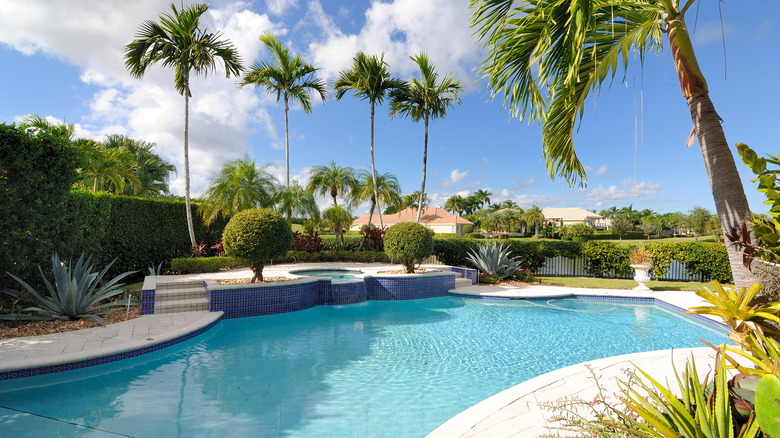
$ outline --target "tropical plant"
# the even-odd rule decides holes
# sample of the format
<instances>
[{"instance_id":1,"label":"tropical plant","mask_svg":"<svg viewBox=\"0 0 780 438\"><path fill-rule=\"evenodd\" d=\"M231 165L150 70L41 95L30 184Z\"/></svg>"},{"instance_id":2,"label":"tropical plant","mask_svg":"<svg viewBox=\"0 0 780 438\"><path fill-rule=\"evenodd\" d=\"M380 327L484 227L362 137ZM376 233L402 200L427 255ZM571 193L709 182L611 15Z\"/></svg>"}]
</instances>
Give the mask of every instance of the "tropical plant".
<instances>
[{"instance_id":1,"label":"tropical plant","mask_svg":"<svg viewBox=\"0 0 780 438\"><path fill-rule=\"evenodd\" d=\"M621 241L623 236L628 232L633 230L634 225L626 214L619 213L612 217L611 224L611 230L613 235L617 235Z\"/></svg>"},{"instance_id":2,"label":"tropical plant","mask_svg":"<svg viewBox=\"0 0 780 438\"><path fill-rule=\"evenodd\" d=\"M386 230L384 238L384 244L385 252L390 258L400 262L405 268L407 273L414 273L416 265L422 262L423 258L430 256L433 252L433 231L418 223L408 222L404 222L393 225Z\"/></svg>"},{"instance_id":3,"label":"tropical plant","mask_svg":"<svg viewBox=\"0 0 780 438\"><path fill-rule=\"evenodd\" d=\"M330 166L317 165L312 167L309 173L310 180L307 186L307 190L322 196L330 195L334 203L334 207L338 205L337 200L337 196L351 197L357 185L354 170L350 167L341 167L336 165L335 161L332 161Z\"/></svg>"},{"instance_id":4,"label":"tropical plant","mask_svg":"<svg viewBox=\"0 0 780 438\"><path fill-rule=\"evenodd\" d=\"M374 131L375 109L376 104L381 104L388 92L403 86L403 81L391 77L384 59L384 53L380 57L367 55L361 51L355 55L351 69L341 71L334 85L337 100L341 99L347 91L352 90L356 97L368 100L370 108L370 148L371 172L374 204L381 206L380 201L384 202L379 192L381 186L377 180L374 156ZM385 228L380 213L380 228ZM371 218L369 215L369 226Z\"/></svg>"},{"instance_id":5,"label":"tropical plant","mask_svg":"<svg viewBox=\"0 0 780 438\"><path fill-rule=\"evenodd\" d=\"M292 232L291 227L282 216L272 210L260 208L241 210L233 216L225 227L223 234L223 245L227 256L236 258L248 263L254 274L250 282L263 281L263 276L262 272L265 264L276 258L284 257L292 247Z\"/></svg>"},{"instance_id":6,"label":"tropical plant","mask_svg":"<svg viewBox=\"0 0 780 438\"><path fill-rule=\"evenodd\" d=\"M323 213L323 219L330 223L333 228L338 244L339 249L343 248L344 240L343 236L344 232L344 227L348 229L351 225L353 219L351 211L345 207L333 204L334 205L326 209Z\"/></svg>"},{"instance_id":7,"label":"tropical plant","mask_svg":"<svg viewBox=\"0 0 780 438\"><path fill-rule=\"evenodd\" d=\"M322 252L324 249L323 241L318 232L309 229L306 234L298 232L293 232L293 251L304 251L309 253Z\"/></svg>"},{"instance_id":8,"label":"tropical plant","mask_svg":"<svg viewBox=\"0 0 780 438\"><path fill-rule=\"evenodd\" d=\"M292 222L292 216L310 218L318 220L321 212L311 191L307 190L296 181L292 181L288 186L280 188L274 193L273 199L273 203L277 206L277 210L286 214L288 223Z\"/></svg>"},{"instance_id":9,"label":"tropical plant","mask_svg":"<svg viewBox=\"0 0 780 438\"><path fill-rule=\"evenodd\" d=\"M260 167L246 155L243 158L228 162L223 164L218 176L211 180L200 208L205 225L210 225L221 216L226 219L242 210L261 207L266 208L273 205L272 201L277 183L274 177L267 171L268 165Z\"/></svg>"},{"instance_id":10,"label":"tropical plant","mask_svg":"<svg viewBox=\"0 0 780 438\"><path fill-rule=\"evenodd\" d=\"M366 226L362 228L363 239L361 245L361 247L368 251L380 252L384 251L384 236L387 229Z\"/></svg>"},{"instance_id":11,"label":"tropical plant","mask_svg":"<svg viewBox=\"0 0 780 438\"><path fill-rule=\"evenodd\" d=\"M534 234L537 238L539 235L539 230L540 226L542 226L545 219L541 209L538 206L534 205L526 210L525 211L525 219L529 226L532 224L534 227Z\"/></svg>"},{"instance_id":12,"label":"tropical plant","mask_svg":"<svg viewBox=\"0 0 780 438\"><path fill-rule=\"evenodd\" d=\"M410 118L415 122L423 121L425 126L423 159L422 182L418 204L424 204L424 200L427 171L428 129L430 120L446 116L447 109L460 103L459 95L463 88L459 81L456 81L453 74L446 76L439 82L435 68L423 52L410 58L419 66L421 79L414 78L406 85L391 92L391 118L399 115ZM422 208L418 209L416 222L420 223Z\"/></svg>"},{"instance_id":13,"label":"tropical plant","mask_svg":"<svg viewBox=\"0 0 780 438\"><path fill-rule=\"evenodd\" d=\"M698 241L698 237L706 232L712 215L710 213L707 209L700 207L695 207L690 210L687 216L687 224L690 230L694 232L695 241Z\"/></svg>"},{"instance_id":14,"label":"tropical plant","mask_svg":"<svg viewBox=\"0 0 780 438\"><path fill-rule=\"evenodd\" d=\"M109 151L113 150L122 151L125 162L124 165L131 170L134 178L126 178L123 185L125 189L119 192L113 190L116 194L132 195L144 197L157 197L169 194L168 182L170 173L176 171L175 166L167 162L154 152L155 144L130 138L123 135L108 135L105 140L101 143L105 149Z\"/></svg>"},{"instance_id":15,"label":"tropical plant","mask_svg":"<svg viewBox=\"0 0 780 438\"><path fill-rule=\"evenodd\" d=\"M117 194L122 194L126 193L134 195L140 191L141 181L134 172L131 153L123 148L108 148L103 144L90 140L77 140L75 143L85 158L85 162L79 170L80 180L75 184L94 192L105 191Z\"/></svg>"},{"instance_id":16,"label":"tropical plant","mask_svg":"<svg viewBox=\"0 0 780 438\"><path fill-rule=\"evenodd\" d=\"M475 191L474 195L473 195L480 205L480 208L484 208L484 204L487 203L489 207L491 204L490 196L494 195L487 190L483 189L478 189L480 190Z\"/></svg>"},{"instance_id":17,"label":"tropical plant","mask_svg":"<svg viewBox=\"0 0 780 438\"><path fill-rule=\"evenodd\" d=\"M472 250L467 255L468 260L481 272L494 276L501 280L512 276L521 271L522 269L519 262L519 257L511 257L511 252L507 246L506 248L501 244L493 242L480 245L478 250Z\"/></svg>"},{"instance_id":18,"label":"tropical plant","mask_svg":"<svg viewBox=\"0 0 780 438\"><path fill-rule=\"evenodd\" d=\"M125 272L104 283L103 278L115 260L104 267L102 271L95 272L89 256L85 261L83 252L71 270L70 263L63 263L56 252L52 256L53 284L48 280L39 265L38 269L47 289L46 293L40 293L19 277L9 274L18 283L35 299L36 305L22 309L27 312L38 312L34 315L0 315L0 319L62 320L91 319L105 326L102 316L134 303L133 301L124 300L104 302L125 292L118 282L136 271ZM3 292L21 301L25 293L15 290L4 290Z\"/></svg>"},{"instance_id":19,"label":"tropical plant","mask_svg":"<svg viewBox=\"0 0 780 438\"><path fill-rule=\"evenodd\" d=\"M457 194L448 198L445 203L444 209L451 212L455 214L462 215L466 208L466 199L462 196Z\"/></svg>"},{"instance_id":20,"label":"tropical plant","mask_svg":"<svg viewBox=\"0 0 780 438\"><path fill-rule=\"evenodd\" d=\"M171 5L172 13L161 13L159 23L149 19L141 24L136 34L136 39L124 47L125 65L132 76L141 79L150 65L160 62L165 67L172 67L175 72L175 88L185 99L184 122L184 160L185 202L188 230L192 247L196 245L190 202L189 147L189 119L190 77L191 73L206 75L216 70L216 59L221 59L228 77L241 74L242 69L240 56L234 46L227 40L222 40L220 33L208 33L199 27L199 19L208 9L209 5L204 3L186 6L177 9L175 3Z\"/></svg>"},{"instance_id":21,"label":"tropical plant","mask_svg":"<svg viewBox=\"0 0 780 438\"><path fill-rule=\"evenodd\" d=\"M299 55L291 56L287 47L272 34L267 32L259 37L273 59L273 63L263 61L252 65L250 69L244 76L239 86L253 85L257 87L263 86L269 94L276 94L276 102L282 99L284 103L285 127L286 187L290 186L288 114L290 98L299 104L306 114L312 112L311 93L316 92L324 103L327 99L327 87L325 81L315 76L317 68L309 64Z\"/></svg>"},{"instance_id":22,"label":"tropical plant","mask_svg":"<svg viewBox=\"0 0 780 438\"><path fill-rule=\"evenodd\" d=\"M487 81L493 97L501 95L512 116L529 117L543 125L543 147L549 173L563 177L570 185L587 183L585 171L574 150L573 134L581 119L589 94L598 91L608 77L612 78L619 68L628 66L630 55L644 61L646 53L661 50L663 38L667 37L683 95L687 101L694 127L687 144L693 144L694 134L698 137L717 212L725 231L750 220L751 212L718 115L710 98L706 80L698 64L684 16L697 1L658 0L592 1L471 0L470 4L474 11L471 22L488 55L480 69ZM737 286L747 286L755 282L755 276L740 264L743 250L732 245L729 249L731 267Z\"/></svg>"},{"instance_id":23,"label":"tropical plant","mask_svg":"<svg viewBox=\"0 0 780 438\"><path fill-rule=\"evenodd\" d=\"M361 203L367 201L370 203L369 217L367 226L371 226L372 217L375 209L379 204L392 205L401 202L401 188L396 176L389 173L379 174L372 174L366 171L360 171L357 179L356 188L353 194L352 207L356 207ZM379 214L380 220L380 228L383 228L382 219L381 214ZM374 185L374 181L376 181L377 186L375 191ZM374 197L378 194L379 198Z\"/></svg>"}]
</instances>

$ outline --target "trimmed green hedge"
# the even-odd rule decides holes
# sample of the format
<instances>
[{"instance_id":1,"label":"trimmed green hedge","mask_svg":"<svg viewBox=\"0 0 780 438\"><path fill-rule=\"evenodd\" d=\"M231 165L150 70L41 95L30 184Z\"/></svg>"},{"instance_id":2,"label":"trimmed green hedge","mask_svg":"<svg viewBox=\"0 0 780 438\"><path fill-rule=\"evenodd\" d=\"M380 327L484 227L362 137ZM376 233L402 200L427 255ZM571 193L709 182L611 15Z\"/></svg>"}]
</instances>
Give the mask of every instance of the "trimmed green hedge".
<instances>
[{"instance_id":1,"label":"trimmed green hedge","mask_svg":"<svg viewBox=\"0 0 780 438\"><path fill-rule=\"evenodd\" d=\"M215 272L222 270L234 269L247 267L247 264L237 259L230 257L224 256L222 257L203 257L181 258L175 258L171 260L171 273L178 274L206 273Z\"/></svg>"},{"instance_id":2,"label":"trimmed green hedge","mask_svg":"<svg viewBox=\"0 0 780 438\"><path fill-rule=\"evenodd\" d=\"M547 257L561 256L572 258L577 257L580 253L580 244L576 242L565 241L508 240L500 243L509 248L513 256L519 257L520 265L524 268L536 272L542 267ZM440 262L449 265L470 267L474 268L468 260L467 255L469 251L476 251L480 244L486 244L476 240L467 238L457 239L444 239L434 238L434 254Z\"/></svg>"}]
</instances>

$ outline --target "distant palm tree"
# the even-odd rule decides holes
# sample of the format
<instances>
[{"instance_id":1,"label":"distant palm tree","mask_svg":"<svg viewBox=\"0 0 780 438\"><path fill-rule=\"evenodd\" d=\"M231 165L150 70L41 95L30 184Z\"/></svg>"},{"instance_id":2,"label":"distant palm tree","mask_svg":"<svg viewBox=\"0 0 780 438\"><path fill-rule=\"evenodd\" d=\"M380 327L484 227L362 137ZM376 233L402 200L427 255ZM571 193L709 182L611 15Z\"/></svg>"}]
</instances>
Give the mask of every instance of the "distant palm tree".
<instances>
[{"instance_id":1,"label":"distant palm tree","mask_svg":"<svg viewBox=\"0 0 780 438\"><path fill-rule=\"evenodd\" d=\"M155 197L169 194L168 180L170 172L175 172L175 166L167 162L154 152L155 143L137 140L121 135L108 135L102 144L107 148L127 151L131 160L129 164L140 183L138 190L134 194L132 184L125 184L125 189L121 194L130 195L135 195L143 197Z\"/></svg>"},{"instance_id":2,"label":"distant palm tree","mask_svg":"<svg viewBox=\"0 0 780 438\"><path fill-rule=\"evenodd\" d=\"M220 216L228 218L242 210L260 207L268 207L272 205L272 198L277 181L266 170L268 166L259 167L254 160L245 155L243 158L223 164L218 176L211 181L205 194L202 212L204 222L207 226L212 223Z\"/></svg>"},{"instance_id":3,"label":"distant palm tree","mask_svg":"<svg viewBox=\"0 0 780 438\"><path fill-rule=\"evenodd\" d=\"M76 182L76 185L86 188L94 192L105 191L117 194L127 193L133 196L140 191L141 183L133 168L133 155L124 148L108 147L98 142L82 139L75 142L83 155L84 162L79 170L80 180Z\"/></svg>"},{"instance_id":4,"label":"distant palm tree","mask_svg":"<svg viewBox=\"0 0 780 438\"><path fill-rule=\"evenodd\" d=\"M422 181L419 204L423 204L422 198L425 193L426 174L427 170L428 128L430 119L433 119L446 116L447 109L460 103L459 95L463 88L453 75L449 75L443 78L441 82L437 82L438 74L428 58L423 52L415 57L411 57L419 67L421 76L420 80L414 78L404 87L391 91L391 118L399 115L411 117L414 122L424 121L425 128L423 162ZM419 209L416 222L420 222L422 209Z\"/></svg>"},{"instance_id":5,"label":"distant palm tree","mask_svg":"<svg viewBox=\"0 0 780 438\"><path fill-rule=\"evenodd\" d=\"M501 203L501 208L513 208L517 207L517 205L514 201L507 199Z\"/></svg>"},{"instance_id":6,"label":"distant palm tree","mask_svg":"<svg viewBox=\"0 0 780 438\"><path fill-rule=\"evenodd\" d=\"M312 192L307 190L296 181L293 181L289 186L280 188L274 195L274 203L277 207L278 211L286 213L288 222L291 222L292 215L294 214L312 219L316 222L319 218L320 212Z\"/></svg>"},{"instance_id":7,"label":"distant palm tree","mask_svg":"<svg viewBox=\"0 0 780 438\"><path fill-rule=\"evenodd\" d=\"M484 208L484 204L487 203L489 207L491 203L490 196L494 195L493 194L487 190L482 189L478 189L473 195L479 202L480 206L480 208Z\"/></svg>"},{"instance_id":8,"label":"distant palm tree","mask_svg":"<svg viewBox=\"0 0 780 438\"><path fill-rule=\"evenodd\" d=\"M370 150L372 187L377 189L374 193L374 198L379 202L381 197L377 191L379 187L376 177L374 154L374 134L375 104L381 104L387 93L404 85L403 81L391 77L383 58L383 53L380 58L366 55L362 50L355 55L352 68L341 72L334 85L337 100L341 99L347 91L352 90L355 96L369 101L371 122L370 129ZM379 218L381 228L384 227L380 213Z\"/></svg>"},{"instance_id":9,"label":"distant palm tree","mask_svg":"<svg viewBox=\"0 0 780 438\"><path fill-rule=\"evenodd\" d=\"M268 93L275 93L277 104L281 98L284 102L285 124L286 177L286 186L290 186L288 115L290 98L300 104L305 113L311 113L312 107L310 93L313 91L319 94L324 103L327 99L327 87L325 81L315 76L316 68L308 63L299 55L291 57L288 49L272 34L267 32L259 38L265 45L274 62L270 63L264 61L253 65L245 75L239 86L253 85L257 87L263 86Z\"/></svg>"},{"instance_id":10,"label":"distant palm tree","mask_svg":"<svg viewBox=\"0 0 780 438\"><path fill-rule=\"evenodd\" d=\"M544 215L543 215L541 210L538 206L534 205L525 211L525 219L529 224L529 225L533 224L536 238L539 234L539 228L545 219Z\"/></svg>"},{"instance_id":11,"label":"distant palm tree","mask_svg":"<svg viewBox=\"0 0 780 438\"><path fill-rule=\"evenodd\" d=\"M454 195L447 199L444 206L445 210L446 210L458 215L462 215L466 208L466 199L459 195Z\"/></svg>"},{"instance_id":12,"label":"distant palm tree","mask_svg":"<svg viewBox=\"0 0 780 438\"><path fill-rule=\"evenodd\" d=\"M344 227L349 228L352 222L352 215L348 208L334 204L333 206L327 208L323 213L323 218L333 226L339 248L343 247L343 233L342 231Z\"/></svg>"},{"instance_id":13,"label":"distant palm tree","mask_svg":"<svg viewBox=\"0 0 780 438\"><path fill-rule=\"evenodd\" d=\"M74 140L75 134L75 125L66 123L56 124L50 122L43 117L31 114L23 117L18 125L21 130L34 132L32 133L46 132L59 137L63 137L70 141Z\"/></svg>"},{"instance_id":14,"label":"distant palm tree","mask_svg":"<svg viewBox=\"0 0 780 438\"><path fill-rule=\"evenodd\" d=\"M310 179L306 189L322 196L330 195L333 199L334 205L338 205L337 198L339 195L350 198L356 186L356 180L354 170L350 167L341 167L336 165L335 161L332 161L330 166L317 165L312 167L309 173Z\"/></svg>"},{"instance_id":15,"label":"distant palm tree","mask_svg":"<svg viewBox=\"0 0 780 438\"><path fill-rule=\"evenodd\" d=\"M371 226L372 217L376 207L380 205L378 201L385 205L397 204L401 199L401 187L396 176L389 173L379 174L375 175L367 171L363 170L358 174L357 189L353 196L352 207L357 207L358 204L366 201L370 202L370 206L368 222L368 226ZM380 212L380 228L383 228ZM376 190L373 182L376 181ZM374 197L378 194L379 198Z\"/></svg>"},{"instance_id":16,"label":"distant palm tree","mask_svg":"<svg viewBox=\"0 0 780 438\"><path fill-rule=\"evenodd\" d=\"M227 40L221 40L220 33L207 33L199 28L199 19L208 9L208 4L202 3L183 7L179 11L174 4L171 5L172 13L161 13L159 23L149 20L141 24L134 41L124 47L125 65L133 77L142 78L150 65L161 62L164 67L172 67L175 72L175 88L185 99L184 120L184 166L186 214L191 245L196 245L190 202L190 189L188 131L189 120L190 76L192 72L205 75L216 70L217 58L221 59L228 78L232 75L239 75L242 69L240 56L234 46Z\"/></svg>"}]
</instances>

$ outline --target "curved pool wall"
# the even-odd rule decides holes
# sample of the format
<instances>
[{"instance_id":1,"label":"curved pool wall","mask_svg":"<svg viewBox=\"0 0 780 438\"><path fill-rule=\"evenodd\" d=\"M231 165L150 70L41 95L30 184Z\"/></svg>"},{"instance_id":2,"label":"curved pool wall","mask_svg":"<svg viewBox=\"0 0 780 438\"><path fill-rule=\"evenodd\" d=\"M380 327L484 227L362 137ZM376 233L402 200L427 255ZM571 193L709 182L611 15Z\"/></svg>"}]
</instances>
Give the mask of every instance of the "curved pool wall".
<instances>
[{"instance_id":1,"label":"curved pool wall","mask_svg":"<svg viewBox=\"0 0 780 438\"><path fill-rule=\"evenodd\" d=\"M204 280L210 311L215 312L219 311L224 312L224 318L237 318L290 312L307 309L319 305L337 305L352 304L372 300L405 300L438 297L447 295L450 290L455 289L456 274L452 272L436 272L422 274L366 275L355 280L333 281L326 277L310 277L275 283L266 283L222 285L213 280Z\"/></svg>"}]
</instances>

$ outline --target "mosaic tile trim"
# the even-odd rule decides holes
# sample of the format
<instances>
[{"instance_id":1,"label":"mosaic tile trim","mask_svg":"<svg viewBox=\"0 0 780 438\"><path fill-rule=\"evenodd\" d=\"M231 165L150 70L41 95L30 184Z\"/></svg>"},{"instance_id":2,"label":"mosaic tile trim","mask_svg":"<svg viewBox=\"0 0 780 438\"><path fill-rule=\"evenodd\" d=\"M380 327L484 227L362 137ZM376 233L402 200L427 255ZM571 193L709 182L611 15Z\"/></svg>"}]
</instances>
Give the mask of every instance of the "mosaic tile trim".
<instances>
[{"instance_id":1,"label":"mosaic tile trim","mask_svg":"<svg viewBox=\"0 0 780 438\"><path fill-rule=\"evenodd\" d=\"M270 287L252 287L221 289L206 289L209 300L209 312L225 311L223 318L228 319L253 316L284 313L307 309L319 304L319 287L320 281L296 283Z\"/></svg>"},{"instance_id":2,"label":"mosaic tile trim","mask_svg":"<svg viewBox=\"0 0 780 438\"><path fill-rule=\"evenodd\" d=\"M141 314L143 315L150 314L154 314L155 294L155 290L153 289L151 290L142 290L141 309Z\"/></svg>"},{"instance_id":3,"label":"mosaic tile trim","mask_svg":"<svg viewBox=\"0 0 780 438\"><path fill-rule=\"evenodd\" d=\"M356 281L336 282L332 282L328 280L320 282L319 297L320 297L319 304L324 305L343 305L363 302L367 300L367 290L365 281L361 279Z\"/></svg>"},{"instance_id":4,"label":"mosaic tile trim","mask_svg":"<svg viewBox=\"0 0 780 438\"><path fill-rule=\"evenodd\" d=\"M472 280L472 285L476 285L478 280L478 271L474 269L467 268L461 267L452 267L451 270L462 275L462 278L466 278Z\"/></svg>"},{"instance_id":5,"label":"mosaic tile trim","mask_svg":"<svg viewBox=\"0 0 780 438\"><path fill-rule=\"evenodd\" d=\"M455 289L455 279L456 277L454 273L443 273L439 274L415 275L404 276L384 277L365 276L365 280L367 292L367 299L372 300L404 300L446 296L450 290Z\"/></svg>"},{"instance_id":6,"label":"mosaic tile trim","mask_svg":"<svg viewBox=\"0 0 780 438\"><path fill-rule=\"evenodd\" d=\"M163 349L190 339L207 331L216 325L222 319L219 318L209 324L199 329L170 340L135 350L74 362L34 368L30 368L4 372L0 373L0 381L25 377L30 377L59 372L84 368L97 365L105 364L142 355Z\"/></svg>"}]
</instances>

